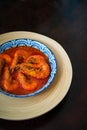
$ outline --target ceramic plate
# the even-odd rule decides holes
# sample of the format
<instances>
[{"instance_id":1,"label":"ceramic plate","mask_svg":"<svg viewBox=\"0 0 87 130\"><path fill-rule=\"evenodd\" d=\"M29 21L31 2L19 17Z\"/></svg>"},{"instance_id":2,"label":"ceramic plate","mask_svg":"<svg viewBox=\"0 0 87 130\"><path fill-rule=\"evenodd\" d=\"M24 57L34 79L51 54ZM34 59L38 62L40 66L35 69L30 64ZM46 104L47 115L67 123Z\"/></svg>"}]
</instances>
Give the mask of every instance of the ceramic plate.
<instances>
[{"instance_id":1,"label":"ceramic plate","mask_svg":"<svg viewBox=\"0 0 87 130\"><path fill-rule=\"evenodd\" d=\"M52 39L37 33L29 32L17 31L19 32L13 32L7 33L0 35L0 45L8 41L16 39L23 38L32 39L40 42L43 43L51 49L55 55L58 63L58 71L55 78L54 82L50 85L50 87L46 89L46 90L39 94L35 96L26 98L17 98L11 97L1 94L0 95L0 118L4 119L13 120L21 120L34 118L46 113L47 112L54 108L57 104L58 105L65 96L67 93L70 87L71 82L72 78L72 68L70 60L67 54L61 45L57 42L53 40Z\"/></svg>"}]
</instances>

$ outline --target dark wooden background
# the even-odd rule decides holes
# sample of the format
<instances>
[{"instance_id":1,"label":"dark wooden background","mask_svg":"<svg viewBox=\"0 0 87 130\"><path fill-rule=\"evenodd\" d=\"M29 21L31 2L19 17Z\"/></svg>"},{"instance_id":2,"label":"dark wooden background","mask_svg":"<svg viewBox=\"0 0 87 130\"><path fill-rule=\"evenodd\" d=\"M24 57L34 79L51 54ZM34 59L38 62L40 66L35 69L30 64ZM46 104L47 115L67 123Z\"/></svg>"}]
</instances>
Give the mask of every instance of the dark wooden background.
<instances>
[{"instance_id":1,"label":"dark wooden background","mask_svg":"<svg viewBox=\"0 0 87 130\"><path fill-rule=\"evenodd\" d=\"M64 48L68 54L71 60L73 68L73 78L71 86L69 91L67 95L61 103L52 110L46 114L37 118L29 120L21 121L9 121L1 119L0 120L0 130L87 130L87 47L87 0L0 0L0 34L12 31L31 31L45 35L59 42Z\"/></svg>"}]
</instances>

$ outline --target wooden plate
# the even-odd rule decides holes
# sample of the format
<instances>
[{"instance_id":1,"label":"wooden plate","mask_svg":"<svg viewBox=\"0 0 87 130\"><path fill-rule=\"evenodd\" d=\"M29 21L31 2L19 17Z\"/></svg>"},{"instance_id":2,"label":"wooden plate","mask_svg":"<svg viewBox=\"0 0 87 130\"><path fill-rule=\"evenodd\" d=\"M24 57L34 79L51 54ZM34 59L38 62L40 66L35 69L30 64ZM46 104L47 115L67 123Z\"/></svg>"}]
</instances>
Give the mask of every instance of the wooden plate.
<instances>
[{"instance_id":1,"label":"wooden plate","mask_svg":"<svg viewBox=\"0 0 87 130\"><path fill-rule=\"evenodd\" d=\"M62 99L64 98L68 91L69 90L72 78L72 68L70 60L67 54L63 48L59 43L55 41L50 38L47 37L40 34L35 33L31 32L18 31L16 32L11 32L0 35L0 44L1 44L10 40L16 39L19 38L27 38L40 41L41 42L48 46L53 52L55 54L58 64L58 71L56 77L54 81L48 89L47 89L43 92L35 96L26 98L15 98L7 96L4 95L0 93L0 118L11 120L17 120L30 119L41 115L51 110L52 109L61 102Z\"/></svg>"}]
</instances>

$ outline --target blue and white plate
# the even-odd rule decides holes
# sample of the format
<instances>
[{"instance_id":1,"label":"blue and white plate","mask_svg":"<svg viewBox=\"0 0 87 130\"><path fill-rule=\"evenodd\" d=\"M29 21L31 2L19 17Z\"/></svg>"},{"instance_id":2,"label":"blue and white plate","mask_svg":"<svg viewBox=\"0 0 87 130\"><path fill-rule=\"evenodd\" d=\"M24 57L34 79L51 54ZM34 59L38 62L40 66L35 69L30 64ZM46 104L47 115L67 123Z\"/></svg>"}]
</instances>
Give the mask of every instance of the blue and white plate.
<instances>
[{"instance_id":1,"label":"blue and white plate","mask_svg":"<svg viewBox=\"0 0 87 130\"><path fill-rule=\"evenodd\" d=\"M22 39L17 39L6 42L1 45L0 46L0 53L1 53L10 48L16 47L19 46L30 46L38 49L44 53L45 54L46 54L49 59L50 64L51 68L51 73L48 81L42 88L35 92L30 94L22 95L17 95L6 92L0 89L0 93L2 93L8 96L22 98L33 96L40 93L44 90L48 88L49 85L50 87L50 85L53 81L56 75L57 70L58 68L56 58L52 51L49 49L51 48L49 48L44 44L38 41L30 39L20 38Z\"/></svg>"}]
</instances>

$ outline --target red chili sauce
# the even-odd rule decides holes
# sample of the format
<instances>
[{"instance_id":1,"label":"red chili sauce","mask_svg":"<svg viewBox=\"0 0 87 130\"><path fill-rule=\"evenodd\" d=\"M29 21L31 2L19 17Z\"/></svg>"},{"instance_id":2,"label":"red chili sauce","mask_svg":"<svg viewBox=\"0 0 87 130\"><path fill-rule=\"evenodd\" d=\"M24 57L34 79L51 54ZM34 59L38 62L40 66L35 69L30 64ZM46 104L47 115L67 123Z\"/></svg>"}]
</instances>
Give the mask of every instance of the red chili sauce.
<instances>
[{"instance_id":1,"label":"red chili sauce","mask_svg":"<svg viewBox=\"0 0 87 130\"><path fill-rule=\"evenodd\" d=\"M24 46L21 46L17 47L11 48L0 54L0 88L10 93L20 95L29 94L38 90L44 86L47 82L49 78L51 70L50 64L48 58L44 53L37 49L33 47Z\"/></svg>"}]
</instances>

